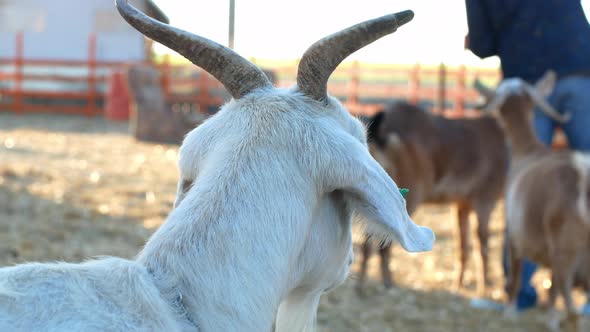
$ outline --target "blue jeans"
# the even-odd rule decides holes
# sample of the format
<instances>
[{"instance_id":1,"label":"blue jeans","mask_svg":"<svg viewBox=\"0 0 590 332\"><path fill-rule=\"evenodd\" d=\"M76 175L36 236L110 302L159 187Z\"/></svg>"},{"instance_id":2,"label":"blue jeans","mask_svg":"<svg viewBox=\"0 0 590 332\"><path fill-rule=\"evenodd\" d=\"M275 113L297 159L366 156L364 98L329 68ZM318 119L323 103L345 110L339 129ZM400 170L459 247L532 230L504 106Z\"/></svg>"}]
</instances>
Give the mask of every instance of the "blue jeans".
<instances>
[{"instance_id":1,"label":"blue jeans","mask_svg":"<svg viewBox=\"0 0 590 332\"><path fill-rule=\"evenodd\" d=\"M570 76L557 81L553 92L548 99L549 103L553 106L561 113L571 113L571 120L567 123L560 126L565 133L570 148L575 150L590 151L590 76ZM530 261L526 260L523 263L521 279L521 286L517 298L517 308L523 310L535 306L537 302L537 293L531 282L532 277L537 269L537 265ZM538 109L535 109L533 124L537 136L540 141L548 145L552 143L555 129L558 125L550 118ZM505 240L503 251L503 264L505 277L509 268L508 263L508 247ZM588 300L588 305L590 305L590 294Z\"/></svg>"},{"instance_id":2,"label":"blue jeans","mask_svg":"<svg viewBox=\"0 0 590 332\"><path fill-rule=\"evenodd\" d=\"M568 140L570 149L585 151L590 151L590 76L584 77L575 77L573 76L562 79L557 82L553 92L548 99L549 103L553 106L561 113L571 113L571 120L561 126ZM536 109L534 115L534 126L538 139L545 144L550 145L552 141L557 124L542 112Z\"/></svg>"}]
</instances>

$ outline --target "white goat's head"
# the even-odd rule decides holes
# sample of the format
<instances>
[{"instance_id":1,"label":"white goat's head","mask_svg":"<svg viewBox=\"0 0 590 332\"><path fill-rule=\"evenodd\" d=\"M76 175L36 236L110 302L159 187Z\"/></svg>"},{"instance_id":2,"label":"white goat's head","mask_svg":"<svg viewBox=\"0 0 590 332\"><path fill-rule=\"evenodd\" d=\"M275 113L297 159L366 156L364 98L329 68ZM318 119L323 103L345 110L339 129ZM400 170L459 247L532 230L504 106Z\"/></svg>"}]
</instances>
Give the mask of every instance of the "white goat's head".
<instances>
[{"instance_id":1,"label":"white goat's head","mask_svg":"<svg viewBox=\"0 0 590 332\"><path fill-rule=\"evenodd\" d=\"M485 103L482 109L488 112L497 112L504 124L521 122L515 118L520 118L524 115L529 123L532 116L532 112L535 106L554 120L559 123L566 123L569 119L569 114L562 115L549 104L546 99L551 93L555 85L556 75L554 71L548 70L533 86L519 78L511 78L501 81L495 90L489 88L476 78L474 82L474 88L485 98Z\"/></svg>"},{"instance_id":2,"label":"white goat's head","mask_svg":"<svg viewBox=\"0 0 590 332\"><path fill-rule=\"evenodd\" d=\"M355 51L392 32L413 18L413 12L407 11L385 16L356 25L319 40L306 51L299 64L296 85L288 89L275 88L259 68L230 49L214 42L153 20L122 1L117 0L118 9L127 22L147 36L173 49L218 79L233 97L221 110L187 135L181 148L179 164L182 176L196 182L176 209L184 209L194 191L210 187L225 193L240 191L240 197L217 197L207 206L199 206L200 212L247 208L273 221L272 225L251 226L264 231L271 227L280 231L281 241L295 243L290 247L304 269L317 271L308 275L317 275L329 270L338 270L338 279L346 275L351 258L350 225L353 210L364 216L370 233L385 241L397 240L406 250L414 252L431 250L435 236L430 229L415 225L407 212L404 199L397 186L368 152L364 126L345 109L338 100L327 94L327 81L340 62ZM331 268L332 252L323 252L326 248L340 246L347 262ZM296 284L305 286L306 273L299 274ZM330 288L343 280L333 280L321 287ZM318 261L317 256L329 256L323 261ZM265 223L260 220L250 220L254 223ZM240 210L234 214L240 219Z\"/></svg>"}]
</instances>

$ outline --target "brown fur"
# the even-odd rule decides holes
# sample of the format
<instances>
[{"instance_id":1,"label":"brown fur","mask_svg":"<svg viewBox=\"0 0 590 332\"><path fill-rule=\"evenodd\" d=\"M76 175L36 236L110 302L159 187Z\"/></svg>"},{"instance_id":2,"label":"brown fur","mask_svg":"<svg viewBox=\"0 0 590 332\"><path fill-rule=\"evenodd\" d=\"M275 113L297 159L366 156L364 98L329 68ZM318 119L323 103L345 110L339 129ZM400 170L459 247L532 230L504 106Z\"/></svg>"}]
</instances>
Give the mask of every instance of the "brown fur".
<instances>
[{"instance_id":1,"label":"brown fur","mask_svg":"<svg viewBox=\"0 0 590 332\"><path fill-rule=\"evenodd\" d=\"M577 324L577 314L572 300L571 293L574 283L588 290L590 271L590 225L587 214L582 213L579 206L580 198L587 207L590 188L586 165L576 162L576 154L572 151L553 151L537 140L532 127L532 112L534 105L529 95L521 93L515 93L508 96L498 109L499 118L511 144L512 166L508 178L506 202L506 224L508 228L508 235L510 274L507 281L509 302L514 306L520 283L522 261L525 257L552 270L552 285L550 290L548 307L553 310L558 292L564 297L568 315L568 321L574 328Z\"/></svg>"},{"instance_id":2,"label":"brown fur","mask_svg":"<svg viewBox=\"0 0 590 332\"><path fill-rule=\"evenodd\" d=\"M472 119L450 119L430 114L415 106L405 103L396 103L383 110L373 121L368 130L369 144L372 153L398 185L410 189L407 199L407 208L409 213L414 213L421 203L455 203L458 207L460 262L458 285L463 285L465 271L470 251L469 228L468 218L471 211L475 212L478 218L478 227L477 232L480 244L480 253L483 265L478 284L481 292L489 281L488 268L488 226L490 215L503 191L508 169L508 155L502 130L494 119L488 116ZM385 287L390 287L392 283L389 268L389 246L380 249L382 276ZM370 243L367 238L363 245L359 287L365 281L367 259L370 253Z\"/></svg>"}]
</instances>

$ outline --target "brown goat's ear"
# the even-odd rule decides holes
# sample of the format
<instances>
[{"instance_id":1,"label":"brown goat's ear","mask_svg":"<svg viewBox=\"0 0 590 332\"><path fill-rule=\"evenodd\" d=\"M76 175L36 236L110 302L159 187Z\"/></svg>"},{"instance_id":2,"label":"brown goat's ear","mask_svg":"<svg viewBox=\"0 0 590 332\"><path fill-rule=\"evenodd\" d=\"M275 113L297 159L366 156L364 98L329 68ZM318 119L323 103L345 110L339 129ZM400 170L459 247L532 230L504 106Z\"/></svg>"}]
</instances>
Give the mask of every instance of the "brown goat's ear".
<instances>
[{"instance_id":1,"label":"brown goat's ear","mask_svg":"<svg viewBox=\"0 0 590 332\"><path fill-rule=\"evenodd\" d=\"M552 70L547 70L544 74L535 84L535 89L545 98L549 96L552 92L555 86L556 81L557 77L556 72Z\"/></svg>"}]
</instances>

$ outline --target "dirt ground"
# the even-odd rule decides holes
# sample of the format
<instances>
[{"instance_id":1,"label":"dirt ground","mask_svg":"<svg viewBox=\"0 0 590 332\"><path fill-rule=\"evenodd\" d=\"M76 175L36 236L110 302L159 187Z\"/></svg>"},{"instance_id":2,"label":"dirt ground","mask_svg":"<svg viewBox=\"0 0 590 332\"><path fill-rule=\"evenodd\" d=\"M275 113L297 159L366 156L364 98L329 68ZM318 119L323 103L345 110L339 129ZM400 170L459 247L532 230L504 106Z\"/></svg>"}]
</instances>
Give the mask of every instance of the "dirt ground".
<instances>
[{"instance_id":1,"label":"dirt ground","mask_svg":"<svg viewBox=\"0 0 590 332\"><path fill-rule=\"evenodd\" d=\"M137 142L128 135L127 123L108 122L103 119L55 115L14 115L0 113L0 266L29 261L52 261L56 260L79 261L98 255L115 255L132 258L150 235L165 219L173 203L178 172L176 166L178 146ZM455 215L452 206L423 206L414 217L415 222L434 228L438 240L432 253L410 254L394 247L392 266L396 287L387 291L381 286L378 271L378 256L373 256L370 262L370 279L360 296L354 289L359 254L358 247L352 275L344 285L323 297L318 315L320 332L376 331L546 331L544 325L545 313L538 308L515 318L505 318L500 312L479 310L469 307L469 300L475 296L475 273L479 265L478 255L473 254L467 276L467 288L455 290L457 255ZM503 225L501 203L493 214L490 239L492 286L487 293L488 298L504 301L500 256ZM547 271L541 270L533 280L543 299L549 283ZM479 246L473 232L474 254ZM576 292L577 305L582 303L582 295ZM472 217L472 229L475 230L475 221ZM583 326L590 326L586 318Z\"/></svg>"}]
</instances>

